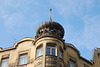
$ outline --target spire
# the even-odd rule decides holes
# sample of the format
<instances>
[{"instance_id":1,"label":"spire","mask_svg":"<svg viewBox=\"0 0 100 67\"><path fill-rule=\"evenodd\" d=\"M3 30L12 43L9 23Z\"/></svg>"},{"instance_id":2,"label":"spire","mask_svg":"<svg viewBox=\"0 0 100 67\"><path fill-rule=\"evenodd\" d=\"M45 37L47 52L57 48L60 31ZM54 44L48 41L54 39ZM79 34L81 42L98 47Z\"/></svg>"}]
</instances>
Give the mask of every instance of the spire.
<instances>
[{"instance_id":1,"label":"spire","mask_svg":"<svg viewBox=\"0 0 100 67\"><path fill-rule=\"evenodd\" d=\"M51 17L51 13L52 9L50 7L50 21L52 21Z\"/></svg>"}]
</instances>

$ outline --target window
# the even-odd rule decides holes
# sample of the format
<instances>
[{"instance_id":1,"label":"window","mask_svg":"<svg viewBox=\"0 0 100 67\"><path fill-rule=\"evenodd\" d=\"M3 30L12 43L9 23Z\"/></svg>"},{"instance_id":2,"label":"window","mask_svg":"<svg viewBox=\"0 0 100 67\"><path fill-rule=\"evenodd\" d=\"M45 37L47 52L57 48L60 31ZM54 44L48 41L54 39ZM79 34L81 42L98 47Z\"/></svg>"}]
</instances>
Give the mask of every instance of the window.
<instances>
[{"instance_id":1,"label":"window","mask_svg":"<svg viewBox=\"0 0 100 67\"><path fill-rule=\"evenodd\" d=\"M8 58L4 59L2 59L1 67L8 67Z\"/></svg>"},{"instance_id":2,"label":"window","mask_svg":"<svg viewBox=\"0 0 100 67\"><path fill-rule=\"evenodd\" d=\"M76 67L76 62L72 60L70 60L70 67Z\"/></svg>"},{"instance_id":3,"label":"window","mask_svg":"<svg viewBox=\"0 0 100 67\"><path fill-rule=\"evenodd\" d=\"M60 50L59 52L59 57L62 58L63 58L63 54Z\"/></svg>"},{"instance_id":4,"label":"window","mask_svg":"<svg viewBox=\"0 0 100 67\"><path fill-rule=\"evenodd\" d=\"M54 45L47 45L46 51L46 55L56 55L56 46Z\"/></svg>"},{"instance_id":5,"label":"window","mask_svg":"<svg viewBox=\"0 0 100 67\"><path fill-rule=\"evenodd\" d=\"M20 55L19 64L20 65L27 64L27 54L23 54L25 55Z\"/></svg>"},{"instance_id":6,"label":"window","mask_svg":"<svg viewBox=\"0 0 100 67\"><path fill-rule=\"evenodd\" d=\"M42 55L43 55L43 47L39 47L38 49L37 47L37 53L36 57L38 57Z\"/></svg>"}]
</instances>

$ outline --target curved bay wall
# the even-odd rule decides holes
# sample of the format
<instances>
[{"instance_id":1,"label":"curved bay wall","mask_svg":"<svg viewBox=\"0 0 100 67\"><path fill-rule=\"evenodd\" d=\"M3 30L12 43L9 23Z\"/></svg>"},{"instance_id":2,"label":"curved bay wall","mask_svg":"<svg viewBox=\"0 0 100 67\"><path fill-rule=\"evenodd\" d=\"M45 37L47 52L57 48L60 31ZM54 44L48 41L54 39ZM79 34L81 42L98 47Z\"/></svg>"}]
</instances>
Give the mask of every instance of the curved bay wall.
<instances>
[{"instance_id":1,"label":"curved bay wall","mask_svg":"<svg viewBox=\"0 0 100 67\"><path fill-rule=\"evenodd\" d=\"M47 57L46 55L46 61L45 59L46 63L46 67L56 67L57 65L57 56L52 56L48 55Z\"/></svg>"},{"instance_id":2,"label":"curved bay wall","mask_svg":"<svg viewBox=\"0 0 100 67\"><path fill-rule=\"evenodd\" d=\"M34 66L37 67L42 67L42 64L43 56L41 56L37 58L36 59L34 63Z\"/></svg>"}]
</instances>

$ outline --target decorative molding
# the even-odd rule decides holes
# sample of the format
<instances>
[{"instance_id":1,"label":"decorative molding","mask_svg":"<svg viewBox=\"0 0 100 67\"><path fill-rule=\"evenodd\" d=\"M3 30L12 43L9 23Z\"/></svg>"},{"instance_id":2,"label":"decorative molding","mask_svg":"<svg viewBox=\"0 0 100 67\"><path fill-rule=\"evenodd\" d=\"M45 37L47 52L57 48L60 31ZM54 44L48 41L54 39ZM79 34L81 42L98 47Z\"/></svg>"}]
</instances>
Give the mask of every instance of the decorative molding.
<instances>
[{"instance_id":1,"label":"decorative molding","mask_svg":"<svg viewBox=\"0 0 100 67\"><path fill-rule=\"evenodd\" d=\"M34 62L35 67L42 67L42 64L43 56L39 56L41 57L36 58Z\"/></svg>"},{"instance_id":2,"label":"decorative molding","mask_svg":"<svg viewBox=\"0 0 100 67\"><path fill-rule=\"evenodd\" d=\"M9 63L8 67L13 67L17 66L17 62L13 62L15 63Z\"/></svg>"},{"instance_id":3,"label":"decorative molding","mask_svg":"<svg viewBox=\"0 0 100 67\"><path fill-rule=\"evenodd\" d=\"M57 65L57 56L53 56L47 55L46 58L46 67L56 67Z\"/></svg>"},{"instance_id":4,"label":"decorative molding","mask_svg":"<svg viewBox=\"0 0 100 67\"><path fill-rule=\"evenodd\" d=\"M17 62L9 63L8 67L13 67L17 66L20 67L18 64L18 63L19 62L17 58L16 61ZM34 59L29 59L28 57L27 64L25 64L25 65L34 63ZM23 65L21 66L23 67Z\"/></svg>"},{"instance_id":5,"label":"decorative molding","mask_svg":"<svg viewBox=\"0 0 100 67\"><path fill-rule=\"evenodd\" d=\"M3 50L0 46L0 52L2 52L12 50L16 49L20 43L27 41L31 41L34 42L36 40L33 38L23 38L23 39L14 44L13 47L8 48L4 49Z\"/></svg>"},{"instance_id":6,"label":"decorative molding","mask_svg":"<svg viewBox=\"0 0 100 67\"><path fill-rule=\"evenodd\" d=\"M11 54L6 54L1 56L3 57L1 58L9 58L9 55Z\"/></svg>"},{"instance_id":7,"label":"decorative molding","mask_svg":"<svg viewBox=\"0 0 100 67\"><path fill-rule=\"evenodd\" d=\"M28 54L29 50L28 48L27 50L19 51L18 54Z\"/></svg>"},{"instance_id":8,"label":"decorative molding","mask_svg":"<svg viewBox=\"0 0 100 67\"><path fill-rule=\"evenodd\" d=\"M27 64L30 64L34 63L35 59L33 58L34 59L29 59L27 62Z\"/></svg>"}]
</instances>

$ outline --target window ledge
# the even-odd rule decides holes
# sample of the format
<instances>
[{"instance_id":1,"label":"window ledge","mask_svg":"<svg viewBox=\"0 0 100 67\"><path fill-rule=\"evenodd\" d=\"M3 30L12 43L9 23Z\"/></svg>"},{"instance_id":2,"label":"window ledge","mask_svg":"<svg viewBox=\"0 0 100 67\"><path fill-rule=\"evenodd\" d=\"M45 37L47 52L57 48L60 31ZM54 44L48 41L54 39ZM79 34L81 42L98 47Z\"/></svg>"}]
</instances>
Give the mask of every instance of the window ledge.
<instances>
[{"instance_id":1,"label":"window ledge","mask_svg":"<svg viewBox=\"0 0 100 67\"><path fill-rule=\"evenodd\" d=\"M45 55L48 56L52 56L56 57L58 56L52 55Z\"/></svg>"},{"instance_id":2,"label":"window ledge","mask_svg":"<svg viewBox=\"0 0 100 67\"><path fill-rule=\"evenodd\" d=\"M20 65L16 65L19 67L22 67L27 65L28 64L24 64Z\"/></svg>"},{"instance_id":3,"label":"window ledge","mask_svg":"<svg viewBox=\"0 0 100 67\"><path fill-rule=\"evenodd\" d=\"M35 61L38 57L39 58L43 56L43 55L36 57Z\"/></svg>"}]
</instances>

